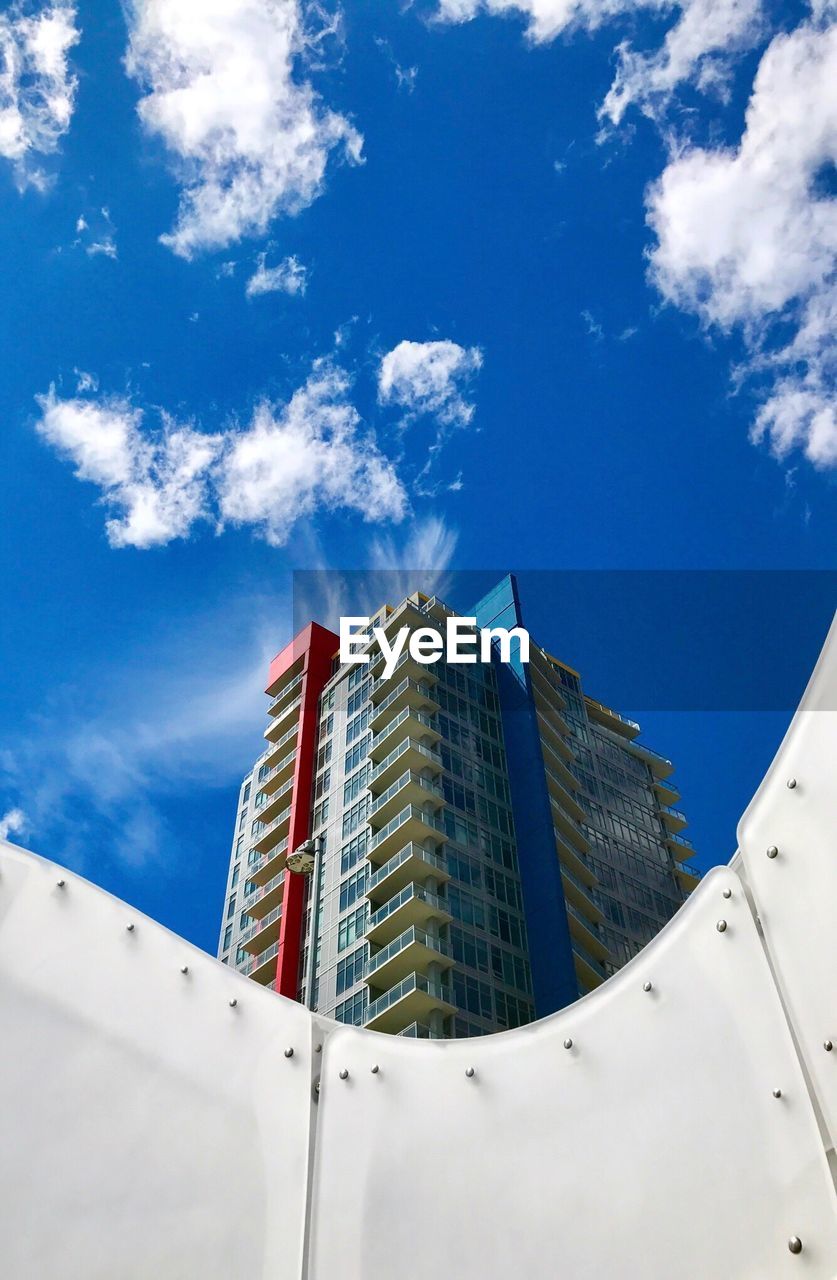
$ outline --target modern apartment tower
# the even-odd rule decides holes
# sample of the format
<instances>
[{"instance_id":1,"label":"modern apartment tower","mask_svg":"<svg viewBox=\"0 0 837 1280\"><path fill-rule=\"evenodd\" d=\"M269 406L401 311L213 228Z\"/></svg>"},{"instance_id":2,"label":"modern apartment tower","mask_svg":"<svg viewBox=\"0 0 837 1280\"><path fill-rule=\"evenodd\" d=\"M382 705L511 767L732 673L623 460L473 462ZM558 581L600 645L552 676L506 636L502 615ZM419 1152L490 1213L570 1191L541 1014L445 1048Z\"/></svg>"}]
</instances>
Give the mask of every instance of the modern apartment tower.
<instances>
[{"instance_id":1,"label":"modern apartment tower","mask_svg":"<svg viewBox=\"0 0 837 1280\"><path fill-rule=\"evenodd\" d=\"M274 659L269 672L267 747L241 785L218 957L257 981L341 1021L385 1032L426 1037L474 1036L519 1025L556 1010L596 987L643 947L683 902L698 880L686 863L695 850L680 833L686 824L670 779L673 763L638 741L640 726L585 694L580 674L531 641L530 660L461 665L417 662L405 652L391 678L382 679L384 660L370 630L442 626L451 611L438 599L417 592L396 606L384 605L370 622L369 665L339 664L337 635L312 622ZM467 614L480 628L523 625L516 581L507 576ZM317 869L307 877L289 870L286 859L312 839ZM315 955L310 957L312 903L317 902Z\"/></svg>"}]
</instances>

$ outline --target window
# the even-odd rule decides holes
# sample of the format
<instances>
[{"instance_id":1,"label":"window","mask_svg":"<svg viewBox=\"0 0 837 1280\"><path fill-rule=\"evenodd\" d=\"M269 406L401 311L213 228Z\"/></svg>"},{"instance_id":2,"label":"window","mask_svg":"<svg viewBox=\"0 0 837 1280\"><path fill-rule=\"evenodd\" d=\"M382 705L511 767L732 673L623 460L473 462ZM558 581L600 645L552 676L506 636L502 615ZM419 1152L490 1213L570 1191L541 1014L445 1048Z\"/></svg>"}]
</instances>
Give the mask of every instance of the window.
<instances>
[{"instance_id":1,"label":"window","mask_svg":"<svg viewBox=\"0 0 837 1280\"><path fill-rule=\"evenodd\" d=\"M343 814L342 836L345 837L355 831L360 824L365 821L370 802L370 797L366 795Z\"/></svg>"},{"instance_id":2,"label":"window","mask_svg":"<svg viewBox=\"0 0 837 1280\"><path fill-rule=\"evenodd\" d=\"M327 798L314 808L312 819L312 827L315 829L327 820L329 811L329 798Z\"/></svg>"},{"instance_id":3,"label":"window","mask_svg":"<svg viewBox=\"0 0 837 1280\"><path fill-rule=\"evenodd\" d=\"M369 765L367 764L344 783L343 802L344 806L348 804L357 797L360 792L366 787L369 773Z\"/></svg>"},{"instance_id":4,"label":"window","mask_svg":"<svg viewBox=\"0 0 837 1280\"><path fill-rule=\"evenodd\" d=\"M368 991L364 988L337 1006L334 1013L335 1019L345 1024L360 1026L363 1021L365 1012L368 1002Z\"/></svg>"},{"instance_id":5,"label":"window","mask_svg":"<svg viewBox=\"0 0 837 1280\"><path fill-rule=\"evenodd\" d=\"M246 807L240 814L239 827L239 831L243 831L245 825L247 813Z\"/></svg>"},{"instance_id":6,"label":"window","mask_svg":"<svg viewBox=\"0 0 837 1280\"><path fill-rule=\"evenodd\" d=\"M367 707L358 715L357 715L347 723L346 732L346 746L355 741L367 729L371 713L371 708Z\"/></svg>"},{"instance_id":7,"label":"window","mask_svg":"<svg viewBox=\"0 0 837 1280\"><path fill-rule=\"evenodd\" d=\"M242 851L245 839L245 835L240 835L236 841L235 854L236 858L240 856Z\"/></svg>"},{"instance_id":8,"label":"window","mask_svg":"<svg viewBox=\"0 0 837 1280\"><path fill-rule=\"evenodd\" d=\"M239 879L240 871L240 864L236 863L234 867L231 882L231 888L235 888L238 883Z\"/></svg>"},{"instance_id":9,"label":"window","mask_svg":"<svg viewBox=\"0 0 837 1280\"><path fill-rule=\"evenodd\" d=\"M365 856L367 848L369 834L368 830L363 830L341 849L341 874L344 874L357 864L359 860Z\"/></svg>"},{"instance_id":10,"label":"window","mask_svg":"<svg viewBox=\"0 0 837 1280\"><path fill-rule=\"evenodd\" d=\"M340 995L362 979L366 960L367 946L363 945L338 962L336 981L336 993Z\"/></svg>"},{"instance_id":11,"label":"window","mask_svg":"<svg viewBox=\"0 0 837 1280\"><path fill-rule=\"evenodd\" d=\"M338 952L344 950L364 934L365 929L367 906L365 902L353 912L340 922L338 933Z\"/></svg>"},{"instance_id":12,"label":"window","mask_svg":"<svg viewBox=\"0 0 837 1280\"><path fill-rule=\"evenodd\" d=\"M228 925L225 930L223 945L223 951L227 952L231 944L233 931L233 925Z\"/></svg>"},{"instance_id":13,"label":"window","mask_svg":"<svg viewBox=\"0 0 837 1280\"><path fill-rule=\"evenodd\" d=\"M331 772L330 768L326 768L319 776L316 781L314 797L318 800L329 790L331 778Z\"/></svg>"},{"instance_id":14,"label":"window","mask_svg":"<svg viewBox=\"0 0 837 1280\"><path fill-rule=\"evenodd\" d=\"M316 768L318 772L327 764L330 762L332 754L332 742L329 741L319 748L317 757Z\"/></svg>"},{"instance_id":15,"label":"window","mask_svg":"<svg viewBox=\"0 0 837 1280\"><path fill-rule=\"evenodd\" d=\"M341 883L339 894L339 911L343 912L353 905L363 893L366 885L368 867L365 863L361 868L347 879Z\"/></svg>"},{"instance_id":16,"label":"window","mask_svg":"<svg viewBox=\"0 0 837 1280\"><path fill-rule=\"evenodd\" d=\"M249 781L245 786L242 798L242 804L246 805L249 799L250 794L251 790L251 784Z\"/></svg>"},{"instance_id":17,"label":"window","mask_svg":"<svg viewBox=\"0 0 837 1280\"><path fill-rule=\"evenodd\" d=\"M327 737L333 732L334 717L332 713L320 722L319 734L321 738Z\"/></svg>"},{"instance_id":18,"label":"window","mask_svg":"<svg viewBox=\"0 0 837 1280\"><path fill-rule=\"evenodd\" d=\"M227 919L232 919L235 913L236 901L236 894L234 893L229 897L227 912Z\"/></svg>"},{"instance_id":19,"label":"window","mask_svg":"<svg viewBox=\"0 0 837 1280\"><path fill-rule=\"evenodd\" d=\"M371 684L371 680L366 682L353 693L349 697L347 705L347 715L352 716L359 710L368 696Z\"/></svg>"},{"instance_id":20,"label":"window","mask_svg":"<svg viewBox=\"0 0 837 1280\"><path fill-rule=\"evenodd\" d=\"M253 922L250 918L248 913L245 909L241 914L239 922L239 930L242 931L250 926Z\"/></svg>"},{"instance_id":21,"label":"window","mask_svg":"<svg viewBox=\"0 0 837 1280\"><path fill-rule=\"evenodd\" d=\"M346 754L344 762L344 771L347 775L353 770L362 762L366 755L370 744L371 734L366 734L363 738L356 742Z\"/></svg>"}]
</instances>

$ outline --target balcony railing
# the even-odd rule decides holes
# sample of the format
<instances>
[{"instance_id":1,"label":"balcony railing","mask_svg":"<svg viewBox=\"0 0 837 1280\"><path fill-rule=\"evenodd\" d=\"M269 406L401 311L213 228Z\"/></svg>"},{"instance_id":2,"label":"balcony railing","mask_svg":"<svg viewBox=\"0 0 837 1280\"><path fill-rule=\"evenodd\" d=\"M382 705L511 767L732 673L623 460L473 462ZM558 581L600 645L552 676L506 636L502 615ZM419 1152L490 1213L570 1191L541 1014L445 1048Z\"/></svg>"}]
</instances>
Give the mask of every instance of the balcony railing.
<instances>
[{"instance_id":1,"label":"balcony railing","mask_svg":"<svg viewBox=\"0 0 837 1280\"><path fill-rule=\"evenodd\" d=\"M297 734L298 730L298 723L294 723L283 736L269 746L258 758L254 767L257 773L258 768L266 759L272 755L287 742ZM278 769L286 761L282 761L272 768Z\"/></svg>"},{"instance_id":2,"label":"balcony railing","mask_svg":"<svg viewBox=\"0 0 837 1280\"><path fill-rule=\"evenodd\" d=\"M368 818L371 818L400 792L407 786L411 784L443 800L442 790L432 781L408 769L380 795L376 797L368 813Z\"/></svg>"},{"instance_id":3,"label":"balcony railing","mask_svg":"<svg viewBox=\"0 0 837 1280\"><path fill-rule=\"evenodd\" d=\"M253 957L249 964L242 965L239 970L246 976L250 976L257 970L270 961L278 952L279 944L278 940L264 951Z\"/></svg>"},{"instance_id":4,"label":"balcony railing","mask_svg":"<svg viewBox=\"0 0 837 1280\"><path fill-rule=\"evenodd\" d=\"M603 965L600 960L596 959L574 936L571 939L572 950L604 981L607 975Z\"/></svg>"},{"instance_id":5,"label":"balcony railing","mask_svg":"<svg viewBox=\"0 0 837 1280\"><path fill-rule=\"evenodd\" d=\"M399 867L412 858L417 858L442 874L447 874L447 870L445 860L437 854L414 843L410 842L377 869L370 877L367 883L367 894L395 872Z\"/></svg>"},{"instance_id":6,"label":"balcony railing","mask_svg":"<svg viewBox=\"0 0 837 1280\"><path fill-rule=\"evenodd\" d=\"M448 989L442 982L432 980L419 973L412 973L396 985L368 1005L363 1020L367 1024L413 991L421 991L444 1004L452 1004Z\"/></svg>"},{"instance_id":7,"label":"balcony railing","mask_svg":"<svg viewBox=\"0 0 837 1280\"><path fill-rule=\"evenodd\" d=\"M369 916L366 929L367 934L371 932L401 907L412 900L420 901L437 910L441 913L449 916L447 903L437 895L421 886L411 882Z\"/></svg>"},{"instance_id":8,"label":"balcony railing","mask_svg":"<svg viewBox=\"0 0 837 1280\"><path fill-rule=\"evenodd\" d=\"M414 1022L395 1034L399 1036L412 1038L443 1039L445 1038L443 1034L437 1031L432 1030L429 1025L419 1022Z\"/></svg>"},{"instance_id":9,"label":"balcony railing","mask_svg":"<svg viewBox=\"0 0 837 1280\"><path fill-rule=\"evenodd\" d=\"M284 905L280 904L266 915L240 934L238 945L243 946L261 932L281 917L283 906Z\"/></svg>"},{"instance_id":10,"label":"balcony railing","mask_svg":"<svg viewBox=\"0 0 837 1280\"><path fill-rule=\"evenodd\" d=\"M434 719L408 705L391 721L386 724L377 732L373 732L370 744L370 752L375 750L382 742L409 718L431 731L438 736L438 727Z\"/></svg>"},{"instance_id":11,"label":"balcony railing","mask_svg":"<svg viewBox=\"0 0 837 1280\"><path fill-rule=\"evenodd\" d=\"M245 909L250 915L252 907L256 905L265 898L279 885L283 882L286 874L284 870L276 875L266 884L245 898Z\"/></svg>"},{"instance_id":12,"label":"balcony railing","mask_svg":"<svg viewBox=\"0 0 837 1280\"><path fill-rule=\"evenodd\" d=\"M375 833L370 842L369 847L370 853L378 848L401 827L412 820L433 831L445 832L444 824L435 815L427 814L415 805L408 805L385 826Z\"/></svg>"},{"instance_id":13,"label":"balcony railing","mask_svg":"<svg viewBox=\"0 0 837 1280\"><path fill-rule=\"evenodd\" d=\"M439 753L434 751L420 743L416 739L407 737L373 769L369 778L369 785L373 786L377 779L383 775L399 758L409 750L413 750L424 756L433 763L441 767L441 759Z\"/></svg>"},{"instance_id":14,"label":"balcony railing","mask_svg":"<svg viewBox=\"0 0 837 1280\"><path fill-rule=\"evenodd\" d=\"M268 709L269 716L275 716L278 712L274 709L281 703L297 688L301 686L305 672L300 672L288 685L283 688L281 692L274 697L271 704Z\"/></svg>"},{"instance_id":15,"label":"balcony railing","mask_svg":"<svg viewBox=\"0 0 837 1280\"><path fill-rule=\"evenodd\" d=\"M265 731L264 736L272 740L271 735L274 731L277 725L283 723L291 713L298 710L301 705L301 697L296 699L283 708L273 719Z\"/></svg>"},{"instance_id":16,"label":"balcony railing","mask_svg":"<svg viewBox=\"0 0 837 1280\"><path fill-rule=\"evenodd\" d=\"M412 944L417 943L446 958L452 958L452 954L448 944L428 934L425 930L413 925L386 946L369 958L366 965L364 977L368 980L386 964Z\"/></svg>"}]
</instances>

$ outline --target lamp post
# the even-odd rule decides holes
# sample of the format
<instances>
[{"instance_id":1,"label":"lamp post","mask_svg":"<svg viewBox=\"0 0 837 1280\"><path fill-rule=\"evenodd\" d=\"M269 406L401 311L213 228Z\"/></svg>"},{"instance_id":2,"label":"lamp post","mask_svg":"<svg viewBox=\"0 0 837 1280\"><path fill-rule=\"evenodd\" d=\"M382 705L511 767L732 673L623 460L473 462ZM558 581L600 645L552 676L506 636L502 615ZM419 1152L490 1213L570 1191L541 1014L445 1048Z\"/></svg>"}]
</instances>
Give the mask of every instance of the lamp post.
<instances>
[{"instance_id":1,"label":"lamp post","mask_svg":"<svg viewBox=\"0 0 837 1280\"><path fill-rule=\"evenodd\" d=\"M317 923L320 901L320 872L322 860L324 837L320 835L303 842L287 859L287 867L293 873L308 877L313 876L311 917L305 978L306 1006L313 1011L314 1003L313 996L317 939Z\"/></svg>"}]
</instances>

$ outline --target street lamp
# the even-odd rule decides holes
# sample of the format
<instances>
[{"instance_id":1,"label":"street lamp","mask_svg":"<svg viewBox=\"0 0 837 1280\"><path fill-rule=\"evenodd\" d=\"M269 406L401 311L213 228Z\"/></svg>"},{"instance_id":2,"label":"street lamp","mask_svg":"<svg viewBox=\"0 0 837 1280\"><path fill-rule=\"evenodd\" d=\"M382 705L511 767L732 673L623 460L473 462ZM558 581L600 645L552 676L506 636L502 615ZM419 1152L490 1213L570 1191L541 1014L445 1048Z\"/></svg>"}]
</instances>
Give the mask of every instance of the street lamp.
<instances>
[{"instance_id":1,"label":"street lamp","mask_svg":"<svg viewBox=\"0 0 837 1280\"><path fill-rule=\"evenodd\" d=\"M288 856L286 865L291 872L307 878L313 875L312 905L305 979L306 995L306 1004L309 1009L314 1008L313 996L316 946L317 942L317 923L320 899L320 874L324 837L321 835L307 839Z\"/></svg>"}]
</instances>

